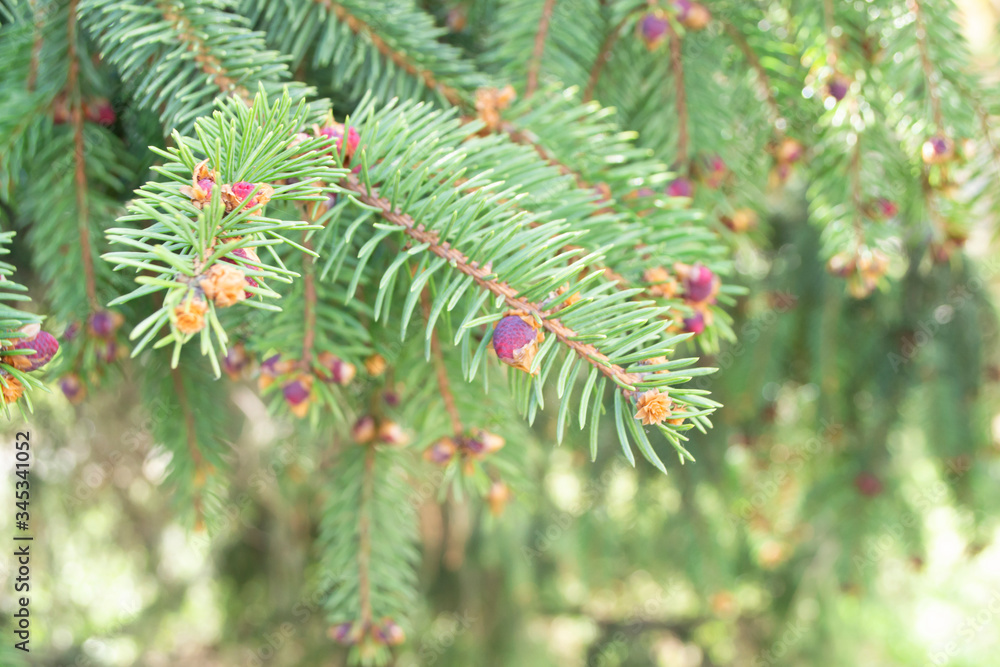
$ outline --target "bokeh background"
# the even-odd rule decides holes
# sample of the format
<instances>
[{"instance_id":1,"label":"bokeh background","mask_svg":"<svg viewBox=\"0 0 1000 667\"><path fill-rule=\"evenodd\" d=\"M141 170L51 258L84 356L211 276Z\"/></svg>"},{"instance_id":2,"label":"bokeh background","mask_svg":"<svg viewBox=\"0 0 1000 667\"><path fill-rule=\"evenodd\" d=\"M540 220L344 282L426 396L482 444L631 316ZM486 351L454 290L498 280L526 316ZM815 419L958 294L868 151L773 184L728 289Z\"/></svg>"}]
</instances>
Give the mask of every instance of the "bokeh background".
<instances>
[{"instance_id":1,"label":"bokeh background","mask_svg":"<svg viewBox=\"0 0 1000 667\"><path fill-rule=\"evenodd\" d=\"M772 202L767 244L740 249L737 279L750 289L736 311L739 344L726 346L713 362L723 372L700 381L724 404L712 432L695 440L696 465L672 466L668 477L608 453L591 466L583 441L571 439L554 449L554 412L507 446L524 472L512 502L498 518L482 503L439 499L431 488L420 496L423 601L396 665L640 666L757 665L992 665L1000 654L1000 342L995 304L1000 296L1000 265L994 220L987 216L973 224L964 259L930 267L917 261L887 289L862 302L846 297L840 280L826 273L817 230L805 222L805 194L791 189ZM341 665L345 654L328 639L313 575L318 490L312 483L330 463L322 437L310 448L291 443L289 425L272 420L252 387L220 383L220 401L252 418L244 431L231 433L233 476L220 526L193 526L174 504L165 478L170 454L151 436L153 421L177 419L172 413L137 404L136 378L127 378L113 391L73 407L59 395L40 397L30 425L33 453L32 665ZM996 73L998 2L964 0L965 28L978 63ZM25 663L10 648L10 553L0 556L3 666ZM12 454L0 457L0 505L12 507ZM490 404L497 421L518 420L510 405ZM21 423L0 425L5 453ZM13 534L12 511L0 512L0 534Z\"/></svg>"}]
</instances>

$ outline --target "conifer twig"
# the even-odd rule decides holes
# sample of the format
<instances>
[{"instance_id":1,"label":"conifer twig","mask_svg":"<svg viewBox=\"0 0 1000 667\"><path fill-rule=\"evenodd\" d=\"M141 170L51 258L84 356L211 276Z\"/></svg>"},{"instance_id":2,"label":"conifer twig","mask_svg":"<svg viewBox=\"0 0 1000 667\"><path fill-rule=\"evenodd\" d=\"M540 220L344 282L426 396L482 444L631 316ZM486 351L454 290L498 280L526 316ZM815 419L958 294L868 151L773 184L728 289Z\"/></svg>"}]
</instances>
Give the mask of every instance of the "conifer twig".
<instances>
[{"instance_id":1,"label":"conifer twig","mask_svg":"<svg viewBox=\"0 0 1000 667\"><path fill-rule=\"evenodd\" d=\"M611 30L605 38L600 48L590 72L583 96L583 101L588 102L593 99L594 92L600 76L610 56L611 51L619 38L620 33L626 22L633 16L631 11L626 16L621 19Z\"/></svg>"},{"instance_id":2,"label":"conifer twig","mask_svg":"<svg viewBox=\"0 0 1000 667\"><path fill-rule=\"evenodd\" d=\"M316 291L314 258L306 252L303 257L303 273L304 329L302 356L300 362L303 370L308 370L312 357L315 340L317 293ZM302 246L308 250L312 250L312 244L308 237L308 232L303 232L303 239Z\"/></svg>"},{"instance_id":3,"label":"conifer twig","mask_svg":"<svg viewBox=\"0 0 1000 667\"><path fill-rule=\"evenodd\" d=\"M685 81L680 38L671 22L667 20L666 24L668 33L671 68L674 76L676 110L678 117L678 128L677 163L684 165L688 159L689 131L688 125L689 121L688 116Z\"/></svg>"},{"instance_id":4,"label":"conifer twig","mask_svg":"<svg viewBox=\"0 0 1000 667\"><path fill-rule=\"evenodd\" d=\"M96 293L95 273L90 236L87 190L88 186L85 165L85 154L82 99L79 83L79 63L77 49L77 0L70 0L68 10L68 76L67 87L70 98L70 112L74 138L74 154L75 170L74 177L77 213L77 220L86 294L90 309L97 312L100 308Z\"/></svg>"},{"instance_id":5,"label":"conifer twig","mask_svg":"<svg viewBox=\"0 0 1000 667\"><path fill-rule=\"evenodd\" d=\"M927 31L922 8L919 0L910 0L910 6L915 15L916 29L916 38L922 66L927 84L929 97L937 133L943 133L945 126L937 83L934 78L934 68L929 53L927 41Z\"/></svg>"},{"instance_id":6,"label":"conifer twig","mask_svg":"<svg viewBox=\"0 0 1000 667\"><path fill-rule=\"evenodd\" d=\"M181 372L176 367L170 370L174 389L182 415L184 426L186 446L195 466L196 483L203 467L203 459L198 447L198 440L194 417L183 382ZM199 522L202 515L202 504L200 491L195 488L192 502Z\"/></svg>"},{"instance_id":7,"label":"conifer twig","mask_svg":"<svg viewBox=\"0 0 1000 667\"><path fill-rule=\"evenodd\" d=\"M493 280L488 270L475 265L460 251L442 244L436 233L427 230L409 215L393 209L390 201L379 196L376 188L372 186L371 191L352 174L341 182L342 187L352 192L358 200L367 205L378 209L384 219L401 227L406 234L420 244L427 243L429 251L451 263L457 270L473 278L477 285L495 295L503 297L504 301L511 309L523 311L536 317L546 331L555 336L560 342L618 384L629 388L640 379L612 362L593 345L572 340L577 334L557 319L546 318L544 310L537 304L518 297L518 291L506 283Z\"/></svg>"},{"instance_id":8,"label":"conifer twig","mask_svg":"<svg viewBox=\"0 0 1000 667\"><path fill-rule=\"evenodd\" d=\"M463 106L464 102L459 90L438 81L432 72L418 66L409 60L405 54L392 48L369 24L353 15L341 4L332 0L314 0L321 6L328 10L333 12L338 19L343 22L357 35L364 34L381 54L412 76L420 78L429 89L437 91L453 106Z\"/></svg>"},{"instance_id":9,"label":"conifer twig","mask_svg":"<svg viewBox=\"0 0 1000 667\"><path fill-rule=\"evenodd\" d=\"M41 49L42 47L42 30L41 22L38 17L37 0L32 0L30 6L34 20L33 24L34 38L29 66L29 71L27 81L27 88L29 92L34 91L36 83Z\"/></svg>"},{"instance_id":10,"label":"conifer twig","mask_svg":"<svg viewBox=\"0 0 1000 667\"><path fill-rule=\"evenodd\" d=\"M524 97L529 98L536 91L538 83L538 76L545 47L545 43L550 25L552 15L556 4L556 0L545 0L534 43L534 47L527 69L527 82Z\"/></svg>"},{"instance_id":11,"label":"conifer twig","mask_svg":"<svg viewBox=\"0 0 1000 667\"><path fill-rule=\"evenodd\" d=\"M362 627L368 627L372 620L370 568L371 552L371 521L372 501L374 490L375 447L368 444L365 455L362 483L362 491L361 506L359 516L358 585L360 604L360 621Z\"/></svg>"},{"instance_id":12,"label":"conifer twig","mask_svg":"<svg viewBox=\"0 0 1000 667\"><path fill-rule=\"evenodd\" d=\"M189 50L195 53L195 60L201 67L202 71L210 76L213 83L225 93L234 93L248 104L252 102L252 96L246 88L238 85L236 80L229 76L227 70L222 65L216 56L212 54L202 38L193 32L190 20L180 12L168 1L158 5L165 20L174 25L178 33L178 40L187 44Z\"/></svg>"},{"instance_id":13,"label":"conifer twig","mask_svg":"<svg viewBox=\"0 0 1000 667\"><path fill-rule=\"evenodd\" d=\"M436 329L432 329L431 334L431 350L438 386L455 435L460 437L464 432L464 430L451 388ZM425 318L429 319L431 309L426 288L420 297Z\"/></svg>"},{"instance_id":14,"label":"conifer twig","mask_svg":"<svg viewBox=\"0 0 1000 667\"><path fill-rule=\"evenodd\" d=\"M772 123L775 129L775 133L779 139L785 134L780 122L784 119L772 89L769 77L759 58L750 46L746 38L738 28L729 22L724 22L723 27L740 50L755 73L757 78L758 84L765 96L766 103L773 117Z\"/></svg>"}]
</instances>

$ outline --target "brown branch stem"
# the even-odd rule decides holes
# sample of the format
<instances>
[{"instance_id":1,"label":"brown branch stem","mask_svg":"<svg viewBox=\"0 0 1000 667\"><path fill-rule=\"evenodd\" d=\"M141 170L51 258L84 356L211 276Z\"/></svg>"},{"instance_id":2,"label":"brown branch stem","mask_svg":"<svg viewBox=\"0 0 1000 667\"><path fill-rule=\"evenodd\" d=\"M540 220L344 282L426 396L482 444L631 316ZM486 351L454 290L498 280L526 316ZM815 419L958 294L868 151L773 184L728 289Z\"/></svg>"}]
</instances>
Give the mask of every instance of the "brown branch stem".
<instances>
[{"instance_id":1,"label":"brown branch stem","mask_svg":"<svg viewBox=\"0 0 1000 667\"><path fill-rule=\"evenodd\" d=\"M375 446L368 445L365 454L364 467L362 481L362 494L359 521L358 578L359 590L361 623L362 627L367 627L372 621L370 569L371 547L371 507L374 489Z\"/></svg>"},{"instance_id":2,"label":"brown branch stem","mask_svg":"<svg viewBox=\"0 0 1000 667\"><path fill-rule=\"evenodd\" d=\"M412 76L420 78L427 87L438 92L453 106L463 106L463 99L458 90L438 81L432 72L419 67L410 61L405 54L394 49L365 22L353 15L342 5L332 0L314 0L320 5L329 11L333 12L338 19L343 22L357 35L365 34L378 51L396 65Z\"/></svg>"},{"instance_id":3,"label":"brown branch stem","mask_svg":"<svg viewBox=\"0 0 1000 667\"><path fill-rule=\"evenodd\" d=\"M315 260L311 255L305 254L303 258L304 318L304 329L302 355L300 363L304 371L308 371L311 362L315 340L317 295L315 281ZM304 232L302 246L308 249L312 250L312 244L308 237L308 232Z\"/></svg>"},{"instance_id":4,"label":"brown branch stem","mask_svg":"<svg viewBox=\"0 0 1000 667\"><path fill-rule=\"evenodd\" d=\"M236 80L229 76L227 70L221 66L220 61L211 52L203 39L192 30L192 25L186 16L178 11L170 1L159 3L159 8L165 20L169 23L173 24L178 33L177 39L187 45L188 50L195 53L195 60L200 66L203 72L209 75L213 83L221 90L226 93L234 93L244 101L249 103L253 100L248 90L244 87L238 85Z\"/></svg>"},{"instance_id":5,"label":"brown branch stem","mask_svg":"<svg viewBox=\"0 0 1000 667\"><path fill-rule=\"evenodd\" d=\"M451 388L436 328L431 333L431 351L439 390L451 423L455 436L461 436L465 433ZM426 288L421 296L422 307L425 318L429 319L431 310L428 293Z\"/></svg>"},{"instance_id":6,"label":"brown branch stem","mask_svg":"<svg viewBox=\"0 0 1000 667\"><path fill-rule=\"evenodd\" d=\"M583 101L588 102L592 100L597 84L605 66L625 24L631 17L634 12L630 12L614 26L605 38L600 48L597 56L590 72L583 96Z\"/></svg>"},{"instance_id":7,"label":"brown branch stem","mask_svg":"<svg viewBox=\"0 0 1000 667\"><path fill-rule=\"evenodd\" d=\"M428 230L407 214L394 210L389 201L379 196L377 190L373 187L370 194L365 186L353 175L342 181L341 185L355 194L357 199L363 203L379 209L384 219L403 228L404 232L418 243L427 243L429 251L446 260L459 271L473 278L477 285L495 295L501 297L510 308L535 316L545 330L556 337L560 342L616 383L630 386L639 380L638 376L628 373L621 367L611 363L607 356L592 345L573 340L577 334L557 319L547 319L544 310L537 304L518 297L518 291L506 283L494 280L490 272L470 261L463 253L440 242L436 233Z\"/></svg>"},{"instance_id":8,"label":"brown branch stem","mask_svg":"<svg viewBox=\"0 0 1000 667\"><path fill-rule=\"evenodd\" d=\"M910 6L915 15L916 29L916 38L922 66L927 84L929 97L937 133L944 132L944 121L941 107L940 94L934 76L934 68L929 53L927 41L927 31L920 0L910 0Z\"/></svg>"},{"instance_id":9,"label":"brown branch stem","mask_svg":"<svg viewBox=\"0 0 1000 667\"><path fill-rule=\"evenodd\" d=\"M94 262L90 236L85 157L83 105L79 81L79 62L77 50L77 0L70 0L67 31L69 64L67 86L74 139L74 156L75 170L74 177L78 228L86 294L89 306L92 311L100 310L100 305L97 298Z\"/></svg>"},{"instance_id":10,"label":"brown branch stem","mask_svg":"<svg viewBox=\"0 0 1000 667\"><path fill-rule=\"evenodd\" d=\"M190 404L188 400L181 373L178 369L172 368L171 375L175 394L177 398L184 425L186 446L195 466L195 491L193 497L194 508L199 521L201 520L202 512L201 496L198 487L200 474L203 467L203 459L198 447L198 440L194 417Z\"/></svg>"},{"instance_id":11,"label":"brown branch stem","mask_svg":"<svg viewBox=\"0 0 1000 667\"><path fill-rule=\"evenodd\" d=\"M41 21L38 16L38 12L37 1L32 1L30 4L35 21L33 26L34 38L29 66L29 71L27 81L27 88L29 92L34 91L37 79L37 75L42 44L42 30Z\"/></svg>"},{"instance_id":12,"label":"brown branch stem","mask_svg":"<svg viewBox=\"0 0 1000 667\"><path fill-rule=\"evenodd\" d=\"M527 70L527 82L525 92L525 98L531 97L538 87L538 76L545 47L546 40L555 6L557 0L545 0L538 26L533 49Z\"/></svg>"},{"instance_id":13,"label":"brown branch stem","mask_svg":"<svg viewBox=\"0 0 1000 667\"><path fill-rule=\"evenodd\" d=\"M775 134L780 138L784 133L781 124L783 117L779 106L772 90L769 77L758 57L741 31L731 24L727 22L723 24L725 30L742 53L754 71L757 78L758 84L765 96L766 103L773 117L772 122L775 127Z\"/></svg>"},{"instance_id":14,"label":"brown branch stem","mask_svg":"<svg viewBox=\"0 0 1000 667\"><path fill-rule=\"evenodd\" d=\"M689 147L689 120L682 53L682 46L680 38L672 24L669 20L667 24L671 69L673 74L675 89L675 100L678 123L677 163L683 165L687 164Z\"/></svg>"}]
</instances>

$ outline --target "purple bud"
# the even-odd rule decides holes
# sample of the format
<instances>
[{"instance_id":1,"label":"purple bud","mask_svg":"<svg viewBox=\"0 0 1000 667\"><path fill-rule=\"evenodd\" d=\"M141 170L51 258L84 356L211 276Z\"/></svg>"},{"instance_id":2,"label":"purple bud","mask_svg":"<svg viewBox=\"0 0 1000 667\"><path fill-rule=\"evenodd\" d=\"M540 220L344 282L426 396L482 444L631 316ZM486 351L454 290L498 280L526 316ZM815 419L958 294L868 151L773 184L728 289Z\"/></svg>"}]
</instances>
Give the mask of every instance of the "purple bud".
<instances>
[{"instance_id":1,"label":"purple bud","mask_svg":"<svg viewBox=\"0 0 1000 667\"><path fill-rule=\"evenodd\" d=\"M331 628L330 633L331 638L343 645L350 645L355 643L354 632L354 624L350 622L344 622L346 623L341 623Z\"/></svg>"},{"instance_id":2,"label":"purple bud","mask_svg":"<svg viewBox=\"0 0 1000 667\"><path fill-rule=\"evenodd\" d=\"M691 182L689 179L681 177L676 179L669 184L666 191L667 195L671 197L681 197L690 198L693 194L693 187Z\"/></svg>"},{"instance_id":3,"label":"purple bud","mask_svg":"<svg viewBox=\"0 0 1000 667\"><path fill-rule=\"evenodd\" d=\"M80 329L80 325L76 322L71 322L66 328L63 333L62 338L63 341L68 343L75 339L79 333Z\"/></svg>"},{"instance_id":4,"label":"purple bud","mask_svg":"<svg viewBox=\"0 0 1000 667\"><path fill-rule=\"evenodd\" d=\"M666 33L668 25L668 20L654 13L647 13L642 18L639 25L642 38L648 46L654 46L663 39Z\"/></svg>"},{"instance_id":5,"label":"purple bud","mask_svg":"<svg viewBox=\"0 0 1000 667\"><path fill-rule=\"evenodd\" d=\"M849 88L848 82L843 77L836 77L829 82L827 88L830 95L832 97L838 102L843 100L847 95Z\"/></svg>"},{"instance_id":6,"label":"purple bud","mask_svg":"<svg viewBox=\"0 0 1000 667\"><path fill-rule=\"evenodd\" d=\"M239 343L229 348L225 357L222 363L223 370L233 379L238 379L249 364L249 357L242 343Z\"/></svg>"},{"instance_id":7,"label":"purple bud","mask_svg":"<svg viewBox=\"0 0 1000 667\"><path fill-rule=\"evenodd\" d=\"M399 645L405 641L405 634L400 626L390 619L387 618L382 620L381 624L375 627L373 631L374 638L377 642L392 646Z\"/></svg>"},{"instance_id":8,"label":"purple bud","mask_svg":"<svg viewBox=\"0 0 1000 667\"><path fill-rule=\"evenodd\" d=\"M280 360L280 354L275 354L262 362L261 367L261 371L266 374L273 375L279 374L278 372L277 365Z\"/></svg>"},{"instance_id":9,"label":"purple bud","mask_svg":"<svg viewBox=\"0 0 1000 667\"><path fill-rule=\"evenodd\" d=\"M210 194L214 186L214 182L210 179L206 178L198 181L198 185L206 194Z\"/></svg>"},{"instance_id":10,"label":"purple bud","mask_svg":"<svg viewBox=\"0 0 1000 667\"><path fill-rule=\"evenodd\" d=\"M678 20L683 21L691 10L692 4L691 0L674 0L674 8L678 16Z\"/></svg>"},{"instance_id":11,"label":"purple bud","mask_svg":"<svg viewBox=\"0 0 1000 667\"><path fill-rule=\"evenodd\" d=\"M685 281L685 297L690 301L697 302L701 302L709 298L712 294L715 282L715 276L713 272L702 264L697 264L691 268L690 272Z\"/></svg>"},{"instance_id":12,"label":"purple bud","mask_svg":"<svg viewBox=\"0 0 1000 667\"><path fill-rule=\"evenodd\" d=\"M705 322L703 314L700 312L695 312L693 316L689 318L685 318L683 321L685 332L699 334L703 332L705 328Z\"/></svg>"},{"instance_id":13,"label":"purple bud","mask_svg":"<svg viewBox=\"0 0 1000 667\"><path fill-rule=\"evenodd\" d=\"M286 401L292 405L299 405L309 398L310 394L310 388L301 380L295 380L283 386L283 394Z\"/></svg>"},{"instance_id":14,"label":"purple bud","mask_svg":"<svg viewBox=\"0 0 1000 667\"><path fill-rule=\"evenodd\" d=\"M91 315L89 319L89 325L92 332L99 337L106 338L115 332L116 327L115 316L109 311L99 311Z\"/></svg>"},{"instance_id":15,"label":"purple bud","mask_svg":"<svg viewBox=\"0 0 1000 667\"><path fill-rule=\"evenodd\" d=\"M376 427L374 418L369 415L364 415L356 421L351 430L351 436L354 441L360 444L369 442L376 436Z\"/></svg>"},{"instance_id":16,"label":"purple bud","mask_svg":"<svg viewBox=\"0 0 1000 667\"><path fill-rule=\"evenodd\" d=\"M424 458L430 462L439 465L443 465L450 461L455 454L457 449L455 442L450 438L442 438L436 442L424 452Z\"/></svg>"},{"instance_id":17,"label":"purple bud","mask_svg":"<svg viewBox=\"0 0 1000 667\"><path fill-rule=\"evenodd\" d=\"M59 382L60 388L66 397L70 402L75 404L82 400L85 393L85 389L78 375L70 374L61 378Z\"/></svg>"}]
</instances>

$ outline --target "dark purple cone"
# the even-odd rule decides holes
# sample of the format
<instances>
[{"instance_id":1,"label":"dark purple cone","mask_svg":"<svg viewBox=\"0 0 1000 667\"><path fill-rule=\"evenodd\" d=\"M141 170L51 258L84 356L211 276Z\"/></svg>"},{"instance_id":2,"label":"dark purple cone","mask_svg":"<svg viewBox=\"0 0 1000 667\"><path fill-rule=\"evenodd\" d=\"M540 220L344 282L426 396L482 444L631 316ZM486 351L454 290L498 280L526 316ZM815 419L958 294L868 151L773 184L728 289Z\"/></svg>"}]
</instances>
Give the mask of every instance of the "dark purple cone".
<instances>
[{"instance_id":1,"label":"dark purple cone","mask_svg":"<svg viewBox=\"0 0 1000 667\"><path fill-rule=\"evenodd\" d=\"M829 95L839 102L845 98L849 89L849 85L847 81L838 77L833 79L829 82L827 87Z\"/></svg>"},{"instance_id":2,"label":"dark purple cone","mask_svg":"<svg viewBox=\"0 0 1000 667\"><path fill-rule=\"evenodd\" d=\"M426 460L438 465L443 465L452 459L456 452L456 449L453 441L449 439L443 439L437 441L425 451L424 456Z\"/></svg>"},{"instance_id":3,"label":"dark purple cone","mask_svg":"<svg viewBox=\"0 0 1000 667\"><path fill-rule=\"evenodd\" d=\"M878 477L869 472L861 472L856 477L854 481L856 487L861 494L867 497L873 497L879 495L882 491L882 484Z\"/></svg>"},{"instance_id":4,"label":"dark purple cone","mask_svg":"<svg viewBox=\"0 0 1000 667\"><path fill-rule=\"evenodd\" d=\"M354 643L354 638L353 634L354 624L350 622L346 622L334 626L330 631L330 635L334 640L343 645L350 645Z\"/></svg>"},{"instance_id":5,"label":"dark purple cone","mask_svg":"<svg viewBox=\"0 0 1000 667\"><path fill-rule=\"evenodd\" d=\"M44 331L40 331L33 339L18 339L9 349L17 350L31 349L35 351L33 354L20 357L17 362L29 364L24 370L28 372L37 370L47 364L55 355L59 348L59 343L52 335Z\"/></svg>"},{"instance_id":6,"label":"dark purple cone","mask_svg":"<svg viewBox=\"0 0 1000 667\"><path fill-rule=\"evenodd\" d=\"M696 264L691 270L685 282L685 297L689 300L695 302L700 302L706 300L711 296L714 285L715 279L714 273L704 265Z\"/></svg>"},{"instance_id":7,"label":"dark purple cone","mask_svg":"<svg viewBox=\"0 0 1000 667\"><path fill-rule=\"evenodd\" d=\"M310 397L310 389L300 380L295 380L283 386L283 394L286 401L292 405L299 405Z\"/></svg>"},{"instance_id":8,"label":"dark purple cone","mask_svg":"<svg viewBox=\"0 0 1000 667\"><path fill-rule=\"evenodd\" d=\"M261 371L266 374L274 376L274 375L278 375L277 363L278 364L280 360L280 354L276 354L264 360L261 364Z\"/></svg>"},{"instance_id":9,"label":"dark purple cone","mask_svg":"<svg viewBox=\"0 0 1000 667\"><path fill-rule=\"evenodd\" d=\"M647 45L652 46L656 44L663 39L666 34L668 24L668 20L653 13L647 13L642 18L639 25L642 38Z\"/></svg>"},{"instance_id":10,"label":"dark purple cone","mask_svg":"<svg viewBox=\"0 0 1000 667\"><path fill-rule=\"evenodd\" d=\"M80 325L76 322L71 322L65 329L62 336L62 340L65 342L69 342L74 340L79 333L80 329Z\"/></svg>"},{"instance_id":11,"label":"dark purple cone","mask_svg":"<svg viewBox=\"0 0 1000 667\"><path fill-rule=\"evenodd\" d=\"M101 311L92 314L89 319L89 326L94 335L99 337L106 338L112 335L116 328L116 324L114 314L109 311Z\"/></svg>"},{"instance_id":12,"label":"dark purple cone","mask_svg":"<svg viewBox=\"0 0 1000 667\"><path fill-rule=\"evenodd\" d=\"M667 195L671 197L683 197L690 198L693 194L693 185L689 179L681 177L676 179L669 184L666 191Z\"/></svg>"},{"instance_id":13,"label":"dark purple cone","mask_svg":"<svg viewBox=\"0 0 1000 667\"><path fill-rule=\"evenodd\" d=\"M510 315L503 318L497 323L493 335L493 348L500 359L507 361L513 360L515 350L519 349L530 343L538 337L536 331L520 317L515 315Z\"/></svg>"},{"instance_id":14,"label":"dark purple cone","mask_svg":"<svg viewBox=\"0 0 1000 667\"><path fill-rule=\"evenodd\" d=\"M82 399L85 392L83 385L79 377L74 374L69 374L60 379L59 384L62 391L68 400L72 403L77 403Z\"/></svg>"},{"instance_id":15,"label":"dark purple cone","mask_svg":"<svg viewBox=\"0 0 1000 667\"><path fill-rule=\"evenodd\" d=\"M692 317L683 319L684 328L685 332L699 334L703 332L705 328L705 322L703 314L697 311Z\"/></svg>"}]
</instances>

